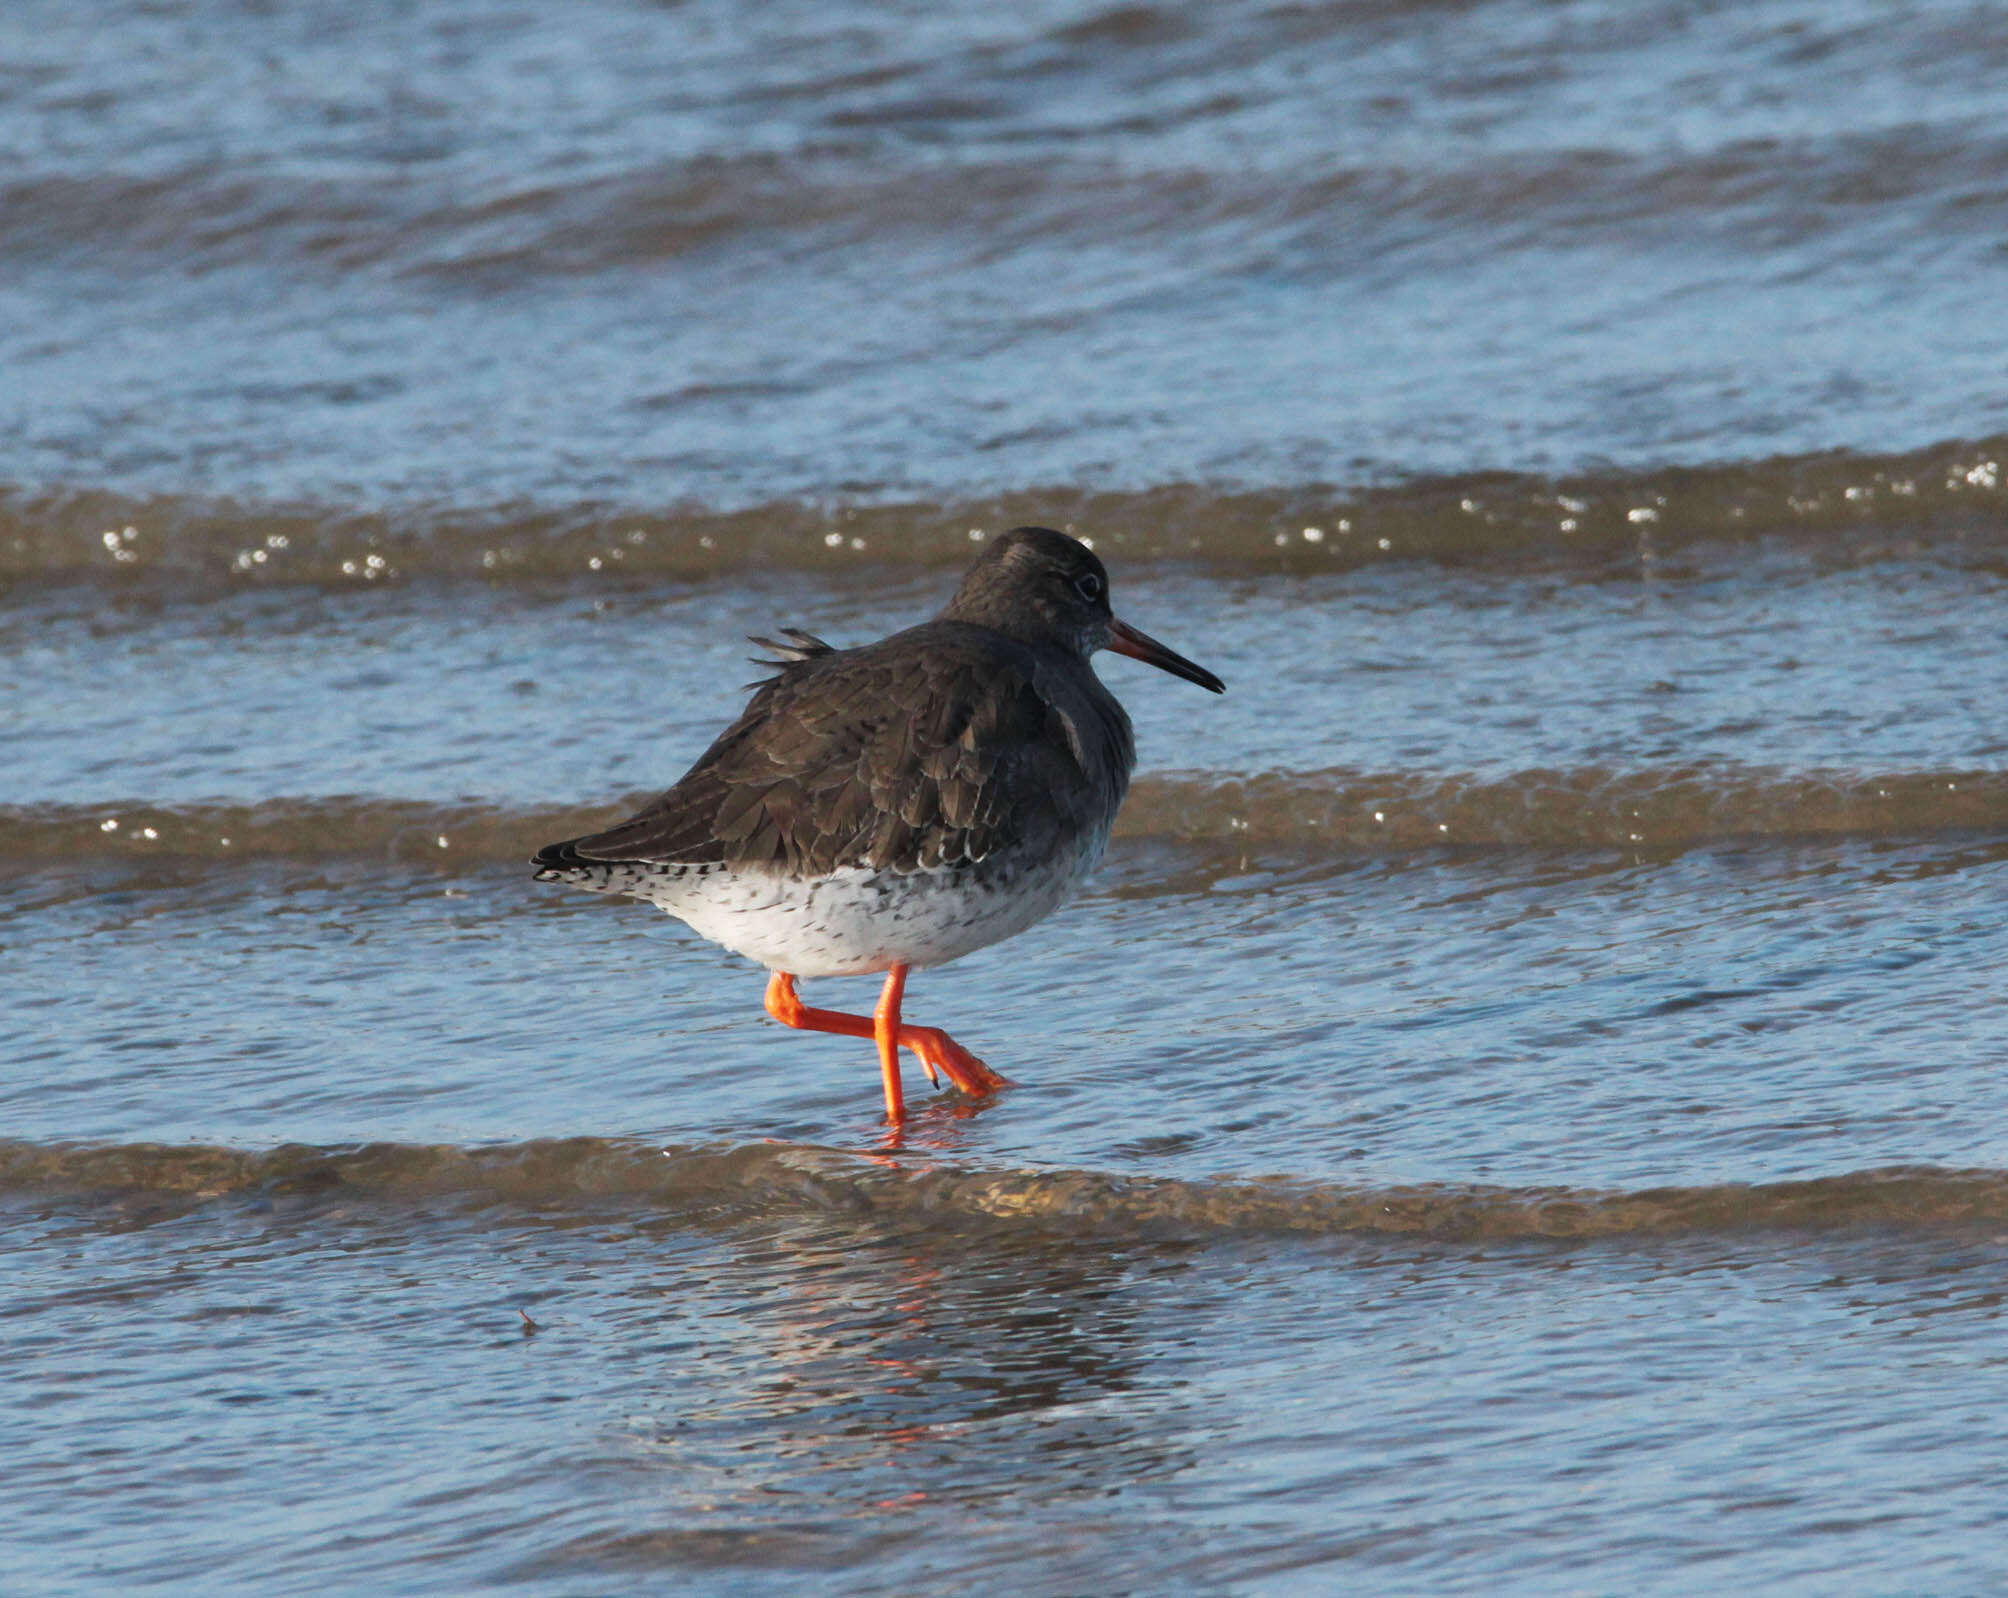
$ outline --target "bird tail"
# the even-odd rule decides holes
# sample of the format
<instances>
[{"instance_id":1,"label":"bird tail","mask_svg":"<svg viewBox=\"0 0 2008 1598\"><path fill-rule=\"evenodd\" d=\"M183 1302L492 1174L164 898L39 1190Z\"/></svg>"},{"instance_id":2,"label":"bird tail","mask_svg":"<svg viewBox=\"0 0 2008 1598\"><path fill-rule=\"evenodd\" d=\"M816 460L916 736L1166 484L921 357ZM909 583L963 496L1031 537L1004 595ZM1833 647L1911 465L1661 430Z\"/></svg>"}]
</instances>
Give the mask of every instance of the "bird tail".
<instances>
[{"instance_id":1,"label":"bird tail","mask_svg":"<svg viewBox=\"0 0 2008 1598\"><path fill-rule=\"evenodd\" d=\"M833 646L816 636L798 628L781 628L782 640L761 636L750 636L749 641L763 649L771 651L774 658L751 657L753 664L782 669L836 652Z\"/></svg>"}]
</instances>

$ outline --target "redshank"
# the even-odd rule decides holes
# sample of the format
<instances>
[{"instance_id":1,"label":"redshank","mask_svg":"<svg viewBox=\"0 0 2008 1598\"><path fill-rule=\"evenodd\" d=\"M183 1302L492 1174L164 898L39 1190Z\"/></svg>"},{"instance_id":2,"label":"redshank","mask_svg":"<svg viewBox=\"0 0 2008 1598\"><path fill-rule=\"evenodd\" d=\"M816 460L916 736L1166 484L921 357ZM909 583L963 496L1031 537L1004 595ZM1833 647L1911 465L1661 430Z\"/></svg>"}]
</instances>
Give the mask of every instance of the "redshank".
<instances>
[{"instance_id":1,"label":"redshank","mask_svg":"<svg viewBox=\"0 0 2008 1598\"><path fill-rule=\"evenodd\" d=\"M1006 1082L940 1029L905 1023L901 1007L908 970L942 964L1021 932L1066 901L1098 863L1136 761L1131 720L1089 664L1101 647L1141 660L1218 693L1222 680L1112 615L1104 565L1083 542L1047 528L1017 527L984 550L938 618L867 646L839 650L795 628L779 640L755 638L778 670L682 779L631 818L601 833L552 844L535 855L536 879L648 900L704 936L769 968L766 1009L786 1026L876 1039L889 1120L905 1118L898 1049L914 1051L932 1081L945 1074L963 1093L981 1098ZM872 1017L811 1008L797 996L796 978L883 973L887 979Z\"/></svg>"}]
</instances>

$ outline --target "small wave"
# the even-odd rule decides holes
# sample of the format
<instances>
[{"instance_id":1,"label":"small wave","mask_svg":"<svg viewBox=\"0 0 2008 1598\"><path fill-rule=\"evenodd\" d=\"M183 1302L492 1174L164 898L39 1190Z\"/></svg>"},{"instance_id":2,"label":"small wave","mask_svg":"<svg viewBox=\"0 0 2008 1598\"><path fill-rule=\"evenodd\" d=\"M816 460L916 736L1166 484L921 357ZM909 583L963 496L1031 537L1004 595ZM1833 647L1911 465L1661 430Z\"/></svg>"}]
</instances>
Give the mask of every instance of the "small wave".
<instances>
[{"instance_id":1,"label":"small wave","mask_svg":"<svg viewBox=\"0 0 2008 1598\"><path fill-rule=\"evenodd\" d=\"M2008 833L2008 772L1946 771L1875 775L1688 767L1623 771L1595 768L1526 771L1502 777L1332 771L1231 776L1203 771L1139 777L1117 824L1117 838L1167 842L1204 857L1242 854L1252 847L1314 856L1380 854L1439 848L1690 848L1734 839L1922 835L1944 832ZM454 869L520 863L543 842L608 826L642 802L641 793L602 807L517 807L349 797L167 806L140 802L0 808L0 869L58 862L371 858Z\"/></svg>"},{"instance_id":2,"label":"small wave","mask_svg":"<svg viewBox=\"0 0 2008 1598\"><path fill-rule=\"evenodd\" d=\"M1496 152L1481 145L1335 166L1326 152L1278 145L1274 163L1208 161L1205 142L1178 141L1177 155L1159 162L1110 161L1100 148L1109 137L1170 135L1237 102L1238 84L1222 78L1217 92L1153 101L1113 91L1076 117L1027 120L1024 99L1009 82L970 83L965 62L949 77L889 97L881 80L785 85L784 97L820 104L791 148L709 150L682 159L569 163L493 174L474 199L465 184L413 176L387 184L375 172L276 176L210 158L142 175L112 170L30 172L0 186L0 250L21 261L154 262L176 272L285 261L293 271L408 273L478 291L520 292L540 279L659 266L701 249L731 250L757 240L823 250L899 234L949 242L987 259L1010 250L1157 244L1189 248L1195 238L1315 276L1430 249L1447 256L1600 241L1621 245L1733 226L1777 240L1857 230L1863 193L1949 239L1992 224L1971 197L1990 192L2008 149L1978 128L1910 120L1897 127L1734 139L1685 150L1643 152L1612 142ZM875 129L938 129L979 143L964 159L890 164ZM1143 30L1176 36L1186 24L1162 17Z\"/></svg>"},{"instance_id":3,"label":"small wave","mask_svg":"<svg viewBox=\"0 0 2008 1598\"><path fill-rule=\"evenodd\" d=\"M324 1195L398 1203L445 1197L553 1208L612 1204L703 1219L809 1212L941 1223L1028 1224L1118 1235L1164 1231L1225 1235L1395 1233L1452 1239L1593 1238L1777 1229L2008 1223L2008 1171L1899 1167L1788 1182L1667 1187L1635 1191L1424 1183L1386 1187L1276 1178L1187 1180L1065 1169L959 1167L913 1156L863 1155L818 1146L777 1143L662 1148L615 1140L577 1138L488 1147L380 1144L326 1148L292 1145L259 1152L200 1146L0 1143L0 1192L183 1206L237 1196Z\"/></svg>"},{"instance_id":4,"label":"small wave","mask_svg":"<svg viewBox=\"0 0 2008 1598\"><path fill-rule=\"evenodd\" d=\"M1685 848L1744 838L1891 835L2008 828L2008 772L1970 771L1873 775L1692 767L1619 770L1594 767L1525 771L1498 778L1412 773L1309 772L1221 778L1203 774L1140 780L1125 807L1118 832L1202 844L1211 842L1362 854L1451 845L1466 848Z\"/></svg>"},{"instance_id":5,"label":"small wave","mask_svg":"<svg viewBox=\"0 0 2008 1598\"><path fill-rule=\"evenodd\" d=\"M428 578L531 585L560 581L609 586L727 574L755 567L831 571L879 565L959 566L988 534L1028 521L1059 525L1093 538L1118 560L1192 560L1293 573L1346 571L1397 560L1508 566L1659 569L1669 556L1707 544L1779 539L1849 559L1938 551L2000 561L2008 544L2008 435L1887 456L1831 453L1738 464L1552 478L1502 473L1345 490L1326 485L1251 491L1184 483L1118 493L1058 487L972 501L853 504L784 501L737 510L690 508L628 510L612 505L456 507L422 506L395 511L251 504L186 496L137 498L104 491L0 489L0 580L159 581L200 592L288 582L349 586Z\"/></svg>"},{"instance_id":6,"label":"small wave","mask_svg":"<svg viewBox=\"0 0 2008 1598\"><path fill-rule=\"evenodd\" d=\"M322 799L273 799L258 803L155 805L138 802L36 807L0 806L0 863L27 866L56 862L201 860L214 861L377 859L454 867L525 861L544 841L610 824L632 807L517 809L471 804L441 804L410 800L339 797Z\"/></svg>"}]
</instances>

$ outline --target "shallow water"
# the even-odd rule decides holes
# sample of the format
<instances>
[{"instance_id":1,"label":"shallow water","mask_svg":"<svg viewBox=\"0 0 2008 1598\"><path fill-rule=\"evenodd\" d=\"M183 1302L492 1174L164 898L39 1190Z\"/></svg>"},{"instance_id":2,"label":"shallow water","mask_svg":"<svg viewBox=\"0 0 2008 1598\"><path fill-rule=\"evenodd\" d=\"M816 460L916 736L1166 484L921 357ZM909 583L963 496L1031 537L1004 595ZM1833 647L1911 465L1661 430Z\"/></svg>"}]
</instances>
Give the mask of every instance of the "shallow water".
<instances>
[{"instance_id":1,"label":"shallow water","mask_svg":"<svg viewBox=\"0 0 2008 1598\"><path fill-rule=\"evenodd\" d=\"M98 15L29 3L0 23L0 973L0 1228L6 1233L0 1551L23 1590L476 1590L1409 1591L1978 1590L1999 1585L2008 1109L1998 977L2008 956L2008 537L2000 367L2000 29L1967 8L1519 5L943 10L410 6L394 18L193 0ZM1226 699L1107 656L1143 759L1105 868L1081 901L1017 940L912 981L908 1014L947 1027L1020 1085L979 1106L925 1092L904 1138L887 1137L869 1048L767 1022L759 973L654 912L529 882L524 858L673 779L743 700L749 634L792 623L855 644L929 615L985 537L1032 519L1095 538L1122 614L1228 679ZM863 981L805 985L810 1002L869 1006Z\"/></svg>"}]
</instances>

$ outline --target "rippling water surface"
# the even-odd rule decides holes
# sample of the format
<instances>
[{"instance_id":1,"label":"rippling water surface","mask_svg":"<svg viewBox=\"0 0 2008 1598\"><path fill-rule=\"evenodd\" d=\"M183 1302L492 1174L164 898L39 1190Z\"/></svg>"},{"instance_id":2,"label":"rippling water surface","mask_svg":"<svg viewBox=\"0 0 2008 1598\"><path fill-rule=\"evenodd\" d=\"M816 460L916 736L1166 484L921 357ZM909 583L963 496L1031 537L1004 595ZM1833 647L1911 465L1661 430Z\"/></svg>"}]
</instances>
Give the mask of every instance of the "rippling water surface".
<instances>
[{"instance_id":1,"label":"rippling water surface","mask_svg":"<svg viewBox=\"0 0 2008 1598\"><path fill-rule=\"evenodd\" d=\"M2001 1585L2008 1112L1999 976L2008 960L2008 547L2002 18L1983 6L1533 4L943 8L582 4L566 8L20 4L0 23L0 1189L4 1566L22 1590L1027 1591L1983 1591ZM672 780L743 700L748 634L791 623L855 644L931 614L982 541L1020 520L1072 527L1109 558L1119 612L1227 678L1226 699L1106 656L1144 762L1104 871L1080 902L1018 940L913 980L909 1013L949 1028L1021 1085L980 1106L926 1094L904 1138L887 1136L868 1048L768 1023L757 972L652 911L530 883L524 857ZM868 1006L872 984L831 982L810 1001Z\"/></svg>"}]
</instances>

